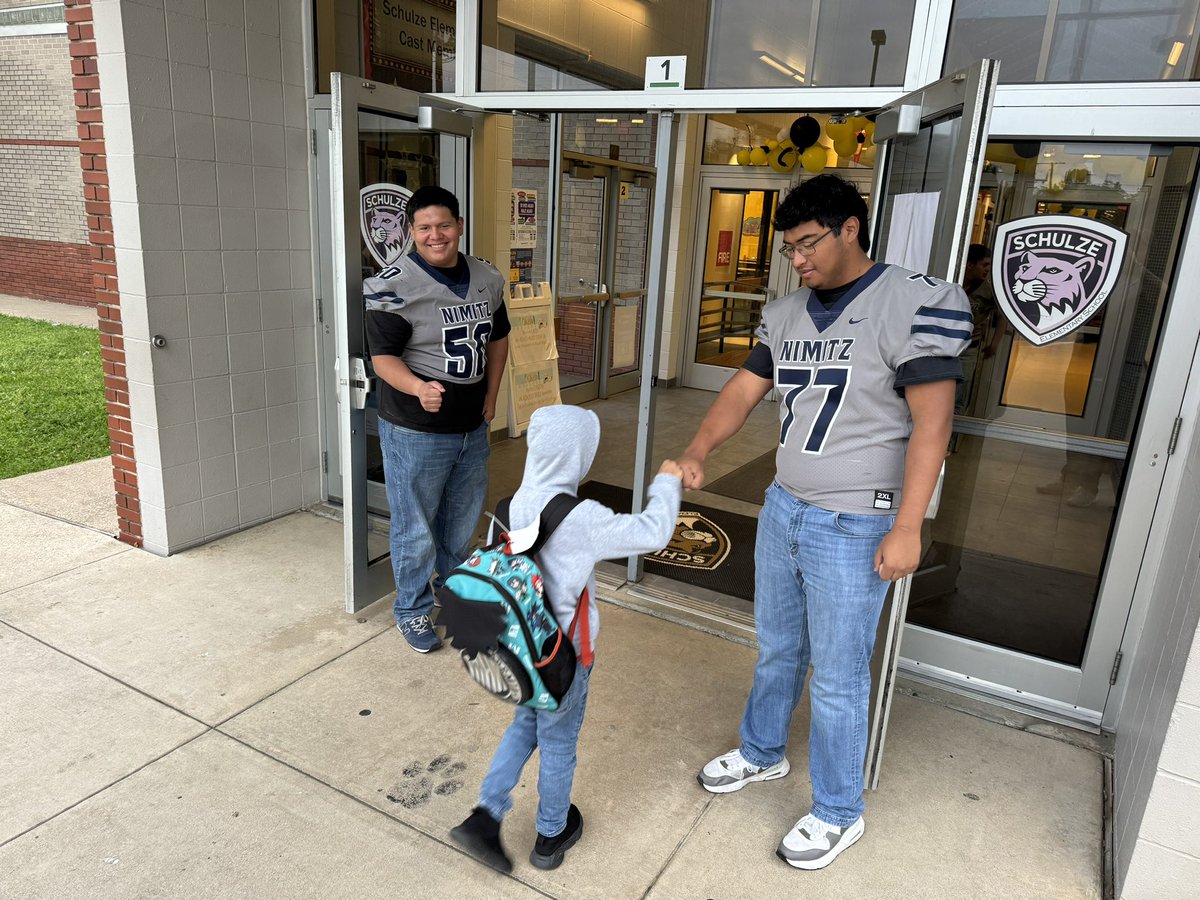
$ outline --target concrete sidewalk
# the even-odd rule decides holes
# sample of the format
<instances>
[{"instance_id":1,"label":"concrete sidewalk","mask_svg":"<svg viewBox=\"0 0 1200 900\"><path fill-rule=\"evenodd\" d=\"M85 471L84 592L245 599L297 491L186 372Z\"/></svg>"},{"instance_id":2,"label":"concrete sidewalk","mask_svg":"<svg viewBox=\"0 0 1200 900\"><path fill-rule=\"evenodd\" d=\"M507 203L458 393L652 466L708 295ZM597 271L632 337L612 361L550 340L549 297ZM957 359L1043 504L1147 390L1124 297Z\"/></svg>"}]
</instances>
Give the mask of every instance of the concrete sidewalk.
<instances>
[{"instance_id":1,"label":"concrete sidewalk","mask_svg":"<svg viewBox=\"0 0 1200 900\"><path fill-rule=\"evenodd\" d=\"M130 548L97 531L0 500L0 529L6 536L0 576L0 898L264 897L269 898L483 897L698 898L770 897L1091 898L1100 896L1102 759L1093 752L904 695L896 699L881 788L868 796L867 831L860 843L822 873L795 871L773 856L778 839L808 807L806 703L794 726L790 777L722 797L706 794L694 774L707 759L733 746L755 654L744 646L604 602L597 668L581 743L574 798L586 817L585 836L558 871L540 872L526 861L534 836L536 758L528 767L503 833L516 867L511 878L492 873L458 851L447 831L470 811L493 748L512 711L470 682L453 651L419 657L395 633L386 601L352 617L342 613L341 528L305 511L166 559Z\"/></svg>"}]
</instances>

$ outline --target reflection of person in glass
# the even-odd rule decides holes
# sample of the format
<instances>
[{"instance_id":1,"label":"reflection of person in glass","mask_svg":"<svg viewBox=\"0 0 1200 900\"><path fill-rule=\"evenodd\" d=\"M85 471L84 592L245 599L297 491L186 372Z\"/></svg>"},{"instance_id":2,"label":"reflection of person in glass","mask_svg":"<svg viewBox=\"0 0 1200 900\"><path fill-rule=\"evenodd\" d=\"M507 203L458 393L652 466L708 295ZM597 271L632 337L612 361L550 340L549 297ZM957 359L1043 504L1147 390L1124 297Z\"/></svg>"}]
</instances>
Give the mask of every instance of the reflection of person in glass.
<instances>
[{"instance_id":1,"label":"reflection of person in glass","mask_svg":"<svg viewBox=\"0 0 1200 900\"><path fill-rule=\"evenodd\" d=\"M973 389L983 359L991 358L996 352L999 342L1003 335L1003 322L998 313L990 277L992 265L992 256L990 248L983 244L970 244L963 279L963 287L970 301L974 325L969 346L960 357L963 366L964 380L957 385L955 400L955 414L966 414L974 405Z\"/></svg>"},{"instance_id":2,"label":"reflection of person in glass","mask_svg":"<svg viewBox=\"0 0 1200 900\"><path fill-rule=\"evenodd\" d=\"M424 654L442 645L429 620L434 601L429 579L436 573L434 589L468 554L487 489L488 433L507 356L510 325L504 304L505 278L491 263L458 252L464 225L456 196L441 187L425 186L410 196L405 210L412 229L415 250L364 283L365 321L374 370L380 379L379 434L391 520L390 547L397 592L393 610L399 630L413 649Z\"/></svg>"}]
</instances>

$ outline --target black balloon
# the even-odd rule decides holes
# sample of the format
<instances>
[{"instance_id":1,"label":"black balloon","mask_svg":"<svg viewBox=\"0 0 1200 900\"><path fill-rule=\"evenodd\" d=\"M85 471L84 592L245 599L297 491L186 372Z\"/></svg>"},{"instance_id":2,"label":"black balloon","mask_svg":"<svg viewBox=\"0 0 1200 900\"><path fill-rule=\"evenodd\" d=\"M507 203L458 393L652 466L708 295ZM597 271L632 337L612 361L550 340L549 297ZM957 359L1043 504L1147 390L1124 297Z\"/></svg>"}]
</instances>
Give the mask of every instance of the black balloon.
<instances>
[{"instance_id":1,"label":"black balloon","mask_svg":"<svg viewBox=\"0 0 1200 900\"><path fill-rule=\"evenodd\" d=\"M817 142L821 134L821 125L813 116L805 115L794 120L789 129L789 138L800 152Z\"/></svg>"},{"instance_id":2,"label":"black balloon","mask_svg":"<svg viewBox=\"0 0 1200 900\"><path fill-rule=\"evenodd\" d=\"M1025 159L1031 159L1037 156L1041 145L1037 142L1014 142L1012 146L1015 154L1019 157Z\"/></svg>"}]
</instances>

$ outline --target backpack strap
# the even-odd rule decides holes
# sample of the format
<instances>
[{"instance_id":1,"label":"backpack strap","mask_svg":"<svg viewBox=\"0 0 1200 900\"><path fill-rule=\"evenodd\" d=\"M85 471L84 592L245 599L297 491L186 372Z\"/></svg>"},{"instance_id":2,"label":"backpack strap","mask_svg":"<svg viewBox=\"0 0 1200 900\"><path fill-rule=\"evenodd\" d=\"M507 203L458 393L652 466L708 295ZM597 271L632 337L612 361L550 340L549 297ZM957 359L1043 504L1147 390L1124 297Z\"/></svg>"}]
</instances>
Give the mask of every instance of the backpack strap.
<instances>
[{"instance_id":1,"label":"backpack strap","mask_svg":"<svg viewBox=\"0 0 1200 900\"><path fill-rule=\"evenodd\" d=\"M542 510L539 519L538 536L533 545L524 552L534 557L542 548L559 525L574 508L583 502L583 498L576 497L565 493L561 493L552 498ZM512 497L508 496L497 503L495 518L504 531L510 530L509 514Z\"/></svg>"},{"instance_id":2,"label":"backpack strap","mask_svg":"<svg viewBox=\"0 0 1200 900\"><path fill-rule=\"evenodd\" d=\"M594 655L590 632L590 618L588 609L589 597L586 585L580 595L575 614L567 633L569 639L573 640L577 626L582 616L582 625L580 629L580 644L581 650L578 658L585 668L590 668L594 660Z\"/></svg>"}]
</instances>

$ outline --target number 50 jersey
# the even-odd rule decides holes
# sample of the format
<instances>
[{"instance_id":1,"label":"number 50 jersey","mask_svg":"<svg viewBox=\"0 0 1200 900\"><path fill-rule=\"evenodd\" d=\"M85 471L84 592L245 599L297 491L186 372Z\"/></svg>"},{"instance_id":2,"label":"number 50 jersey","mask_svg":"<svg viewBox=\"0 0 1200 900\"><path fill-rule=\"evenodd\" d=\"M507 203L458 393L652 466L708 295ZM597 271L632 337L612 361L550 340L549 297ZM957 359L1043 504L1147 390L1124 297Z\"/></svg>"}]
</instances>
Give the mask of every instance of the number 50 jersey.
<instances>
[{"instance_id":1,"label":"number 50 jersey","mask_svg":"<svg viewBox=\"0 0 1200 900\"><path fill-rule=\"evenodd\" d=\"M778 482L792 494L813 505L836 512L885 514L899 507L907 443L913 424L902 390L894 386L901 365L924 357L955 358L967 347L973 327L969 301L960 287L894 266L876 263L828 310L808 287L765 305L756 337L770 349L780 402L780 431L776 462Z\"/></svg>"}]
</instances>

